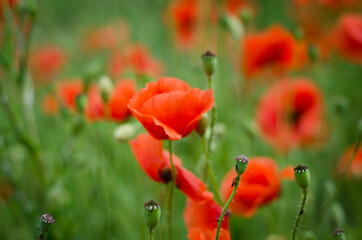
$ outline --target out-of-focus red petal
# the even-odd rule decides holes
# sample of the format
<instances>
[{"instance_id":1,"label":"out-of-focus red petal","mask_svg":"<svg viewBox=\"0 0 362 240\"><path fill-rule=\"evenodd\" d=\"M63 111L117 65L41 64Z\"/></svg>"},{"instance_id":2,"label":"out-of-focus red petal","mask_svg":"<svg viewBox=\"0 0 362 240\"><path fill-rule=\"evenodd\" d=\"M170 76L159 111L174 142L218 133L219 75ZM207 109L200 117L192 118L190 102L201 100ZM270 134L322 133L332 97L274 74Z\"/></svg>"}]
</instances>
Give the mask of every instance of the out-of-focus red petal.
<instances>
[{"instance_id":1,"label":"out-of-focus red petal","mask_svg":"<svg viewBox=\"0 0 362 240\"><path fill-rule=\"evenodd\" d=\"M112 119L121 121L131 114L131 113L127 106L130 100L134 95L136 92L136 87L134 82L130 80L122 80L124 81L119 81L116 85L110 97L109 101L109 105L110 115Z\"/></svg>"}]
</instances>

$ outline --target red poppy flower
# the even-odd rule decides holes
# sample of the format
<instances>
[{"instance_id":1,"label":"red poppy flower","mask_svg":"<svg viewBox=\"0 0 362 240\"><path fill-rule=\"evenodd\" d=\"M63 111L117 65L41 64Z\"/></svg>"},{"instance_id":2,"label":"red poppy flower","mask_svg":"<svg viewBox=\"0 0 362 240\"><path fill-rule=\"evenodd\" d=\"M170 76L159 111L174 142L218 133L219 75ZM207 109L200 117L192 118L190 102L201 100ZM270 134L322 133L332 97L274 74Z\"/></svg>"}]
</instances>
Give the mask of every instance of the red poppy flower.
<instances>
[{"instance_id":1,"label":"red poppy flower","mask_svg":"<svg viewBox=\"0 0 362 240\"><path fill-rule=\"evenodd\" d=\"M83 40L82 45L87 51L95 51L112 50L116 48L120 42L125 42L128 38L129 34L129 30L127 24L123 21L119 21L113 24L109 24L93 29L86 33Z\"/></svg>"},{"instance_id":2,"label":"red poppy flower","mask_svg":"<svg viewBox=\"0 0 362 240\"><path fill-rule=\"evenodd\" d=\"M335 36L335 40L336 38L335 44L339 52L347 58L357 63L362 64L362 15L355 15L349 14L341 17L336 29Z\"/></svg>"},{"instance_id":3,"label":"red poppy flower","mask_svg":"<svg viewBox=\"0 0 362 240\"><path fill-rule=\"evenodd\" d=\"M73 111L77 110L76 109L75 102L77 95L81 94L83 91L83 85L80 79L72 79L62 82L60 82L57 86L57 95L61 102L65 107L69 108Z\"/></svg>"},{"instance_id":4,"label":"red poppy flower","mask_svg":"<svg viewBox=\"0 0 362 240\"><path fill-rule=\"evenodd\" d=\"M50 94L46 94L43 99L42 104L42 110L48 115L54 115L58 113L59 109L58 102L56 98L52 95Z\"/></svg>"},{"instance_id":5,"label":"red poppy flower","mask_svg":"<svg viewBox=\"0 0 362 240\"><path fill-rule=\"evenodd\" d=\"M323 135L322 126L322 103L320 90L311 82L304 79L297 79L294 81L282 80L270 88L261 98L257 112L257 121L263 137L277 149L283 151L290 149L294 147L308 145L315 142Z\"/></svg>"},{"instance_id":6,"label":"red poppy flower","mask_svg":"<svg viewBox=\"0 0 362 240\"><path fill-rule=\"evenodd\" d=\"M29 58L29 67L33 75L35 81L44 82L48 81L55 77L62 69L65 64L66 60L65 53L61 48L54 46L42 46L44 47L39 47L31 51Z\"/></svg>"},{"instance_id":7,"label":"red poppy flower","mask_svg":"<svg viewBox=\"0 0 362 240\"><path fill-rule=\"evenodd\" d=\"M288 69L292 66L294 53L294 41L293 36L281 27L277 25L272 27L271 27L264 32L257 34L253 34L245 37L243 41L242 45L243 52L242 67L247 77L251 77L255 75L269 67L271 67L275 70L284 71Z\"/></svg>"},{"instance_id":8,"label":"red poppy flower","mask_svg":"<svg viewBox=\"0 0 362 240\"><path fill-rule=\"evenodd\" d=\"M91 85L88 90L87 95L87 104L85 110L85 114L88 119L89 120L93 121L103 119L105 116L105 110L103 101L101 96L100 91L97 85Z\"/></svg>"},{"instance_id":9,"label":"red poppy flower","mask_svg":"<svg viewBox=\"0 0 362 240\"><path fill-rule=\"evenodd\" d=\"M119 81L116 85L111 95L108 103L109 105L110 117L115 120L119 120L121 121L128 117L131 113L127 106L130 100L134 95L136 92L136 87L134 82L130 80L122 80L124 81Z\"/></svg>"},{"instance_id":10,"label":"red poppy flower","mask_svg":"<svg viewBox=\"0 0 362 240\"><path fill-rule=\"evenodd\" d=\"M248 168L242 176L241 180L235 195L229 207L233 214L239 214L245 217L252 217L255 213L258 207L269 203L274 200L279 196L280 188L280 181L283 176L287 176L291 175L284 170L282 174L278 173L277 166L274 160L268 157L254 157L249 160ZM224 178L221 184L221 193L226 203L233 190L231 185L236 175L235 169L231 169ZM292 171L292 168L288 167L288 172Z\"/></svg>"},{"instance_id":11,"label":"red poppy flower","mask_svg":"<svg viewBox=\"0 0 362 240\"><path fill-rule=\"evenodd\" d=\"M345 171L347 176L353 178L362 178L362 146L359 146L359 147L355 156L350 163L346 170L346 165L354 150L355 146L350 146L343 154L340 159L338 166L338 170L340 174L343 169Z\"/></svg>"},{"instance_id":12,"label":"red poppy flower","mask_svg":"<svg viewBox=\"0 0 362 240\"><path fill-rule=\"evenodd\" d=\"M170 10L172 19L176 32L176 38L178 45L182 48L187 48L194 39L195 35L195 31L197 23L197 18L199 14L199 8L197 0L178 0L173 2L170 6Z\"/></svg>"},{"instance_id":13,"label":"red poppy flower","mask_svg":"<svg viewBox=\"0 0 362 240\"><path fill-rule=\"evenodd\" d=\"M146 47L139 45L132 47L128 55L128 60L130 65L137 74L153 76L160 76L163 71L163 67L160 61L159 61L152 56L149 52Z\"/></svg>"},{"instance_id":14,"label":"red poppy flower","mask_svg":"<svg viewBox=\"0 0 362 240\"><path fill-rule=\"evenodd\" d=\"M222 209L215 201L211 192L207 192L204 199L200 200L195 200L188 197L184 213L184 218L188 232L188 238L191 240L210 240L215 239L217 225L222 211ZM229 240L230 236L228 229L228 214L226 214L221 225L220 238L218 239Z\"/></svg>"},{"instance_id":15,"label":"red poppy flower","mask_svg":"<svg viewBox=\"0 0 362 240\"><path fill-rule=\"evenodd\" d=\"M108 62L107 67L107 73L113 78L117 78L121 77L123 73L128 66L128 62L127 57L124 52L120 50L115 50L117 51L113 51Z\"/></svg>"},{"instance_id":16,"label":"red poppy flower","mask_svg":"<svg viewBox=\"0 0 362 240\"><path fill-rule=\"evenodd\" d=\"M157 182L161 182L168 183L172 178L172 172L169 157L169 153L163 150L161 141L155 139L150 135L145 133L140 135L135 139L130 141L130 145L135 156L138 162L145 173L153 180ZM181 166L181 160L175 155L173 155L173 159L175 167L177 172L176 183L177 187L189 197L193 199L199 200L204 198L206 193L206 185L200 180L190 172Z\"/></svg>"},{"instance_id":17,"label":"red poppy flower","mask_svg":"<svg viewBox=\"0 0 362 240\"><path fill-rule=\"evenodd\" d=\"M157 139L163 139L178 140L187 135L195 128L202 115L213 107L214 101L212 90L203 91L199 89L191 89L189 85L181 80L170 77L165 77L153 82L146 84L146 88L140 90L129 102L128 107L150 134Z\"/></svg>"}]
</instances>

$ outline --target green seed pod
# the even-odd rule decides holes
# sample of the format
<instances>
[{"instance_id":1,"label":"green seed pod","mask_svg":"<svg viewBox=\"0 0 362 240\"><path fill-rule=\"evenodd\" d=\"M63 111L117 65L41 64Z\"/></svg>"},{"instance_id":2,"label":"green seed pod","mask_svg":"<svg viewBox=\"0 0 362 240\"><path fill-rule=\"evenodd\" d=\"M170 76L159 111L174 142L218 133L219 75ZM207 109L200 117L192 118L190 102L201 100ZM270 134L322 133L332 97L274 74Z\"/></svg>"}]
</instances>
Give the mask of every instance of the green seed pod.
<instances>
[{"instance_id":1,"label":"green seed pod","mask_svg":"<svg viewBox=\"0 0 362 240\"><path fill-rule=\"evenodd\" d=\"M216 69L217 63L217 59L216 55L214 55L211 51L207 51L200 57L202 58L203 66L204 71L208 77L211 77L214 73Z\"/></svg>"},{"instance_id":2,"label":"green seed pod","mask_svg":"<svg viewBox=\"0 0 362 240\"><path fill-rule=\"evenodd\" d=\"M244 173L247 167L249 161L247 157L243 154L237 157L236 158L235 170L238 176L242 175Z\"/></svg>"},{"instance_id":3,"label":"green seed pod","mask_svg":"<svg viewBox=\"0 0 362 240\"><path fill-rule=\"evenodd\" d=\"M294 172L295 180L300 188L304 190L305 190L309 187L310 183L310 174L309 170L307 166L299 165L295 168L294 167Z\"/></svg>"},{"instance_id":4,"label":"green seed pod","mask_svg":"<svg viewBox=\"0 0 362 240\"><path fill-rule=\"evenodd\" d=\"M196 128L196 132L201 136L203 136L205 133L208 126L208 115L206 114L204 114L199 121L199 122Z\"/></svg>"},{"instance_id":5,"label":"green seed pod","mask_svg":"<svg viewBox=\"0 0 362 240\"><path fill-rule=\"evenodd\" d=\"M150 229L148 230L153 230L156 226L159 221L161 215L161 211L160 204L157 202L153 200L149 200L151 201L145 203L144 206L144 218L146 226Z\"/></svg>"},{"instance_id":6,"label":"green seed pod","mask_svg":"<svg viewBox=\"0 0 362 240\"><path fill-rule=\"evenodd\" d=\"M87 98L86 94L82 94L84 93L77 95L75 100L76 104L76 108L78 113L83 114L86 106L87 104Z\"/></svg>"},{"instance_id":7,"label":"green seed pod","mask_svg":"<svg viewBox=\"0 0 362 240\"><path fill-rule=\"evenodd\" d=\"M39 229L41 233L45 233L48 232L49 229L54 222L54 221L53 217L49 214L45 214L41 216L39 224Z\"/></svg>"},{"instance_id":8,"label":"green seed pod","mask_svg":"<svg viewBox=\"0 0 362 240\"><path fill-rule=\"evenodd\" d=\"M337 229L333 232L334 238L336 240L345 240L345 234L343 230Z\"/></svg>"}]
</instances>

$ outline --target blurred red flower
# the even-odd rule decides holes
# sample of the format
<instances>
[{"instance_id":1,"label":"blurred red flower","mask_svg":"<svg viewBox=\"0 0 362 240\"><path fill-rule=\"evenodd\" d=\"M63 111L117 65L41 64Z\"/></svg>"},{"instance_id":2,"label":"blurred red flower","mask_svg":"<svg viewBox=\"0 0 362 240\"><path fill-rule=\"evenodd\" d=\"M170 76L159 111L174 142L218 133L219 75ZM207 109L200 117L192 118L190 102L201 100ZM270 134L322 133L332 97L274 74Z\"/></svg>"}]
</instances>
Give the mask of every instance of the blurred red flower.
<instances>
[{"instance_id":1,"label":"blurred red flower","mask_svg":"<svg viewBox=\"0 0 362 240\"><path fill-rule=\"evenodd\" d=\"M267 68L271 68L277 71L284 71L288 69L292 66L294 53L294 41L293 36L280 26L276 25L269 28L265 31L261 33L255 34L251 34L245 37L242 43L242 49L243 53L242 60L242 68L244 72L247 77L252 77L256 75Z\"/></svg>"},{"instance_id":2,"label":"blurred red flower","mask_svg":"<svg viewBox=\"0 0 362 240\"><path fill-rule=\"evenodd\" d=\"M137 45L132 48L128 54L128 60L131 67L132 67L136 74L152 76L155 77L160 75L163 71L163 66L160 61L159 61L152 56L149 52L147 48L141 45Z\"/></svg>"},{"instance_id":3,"label":"blurred red flower","mask_svg":"<svg viewBox=\"0 0 362 240\"><path fill-rule=\"evenodd\" d=\"M339 52L347 58L357 63L362 64L362 15L346 14L348 15L343 15L340 19L336 28L335 35L335 45Z\"/></svg>"},{"instance_id":4,"label":"blurred red flower","mask_svg":"<svg viewBox=\"0 0 362 240\"><path fill-rule=\"evenodd\" d=\"M92 85L88 88L87 95L87 103L85 109L85 114L88 120L92 121L99 120L105 118L105 104L104 104L101 96L100 91L97 85Z\"/></svg>"},{"instance_id":5,"label":"blurred red flower","mask_svg":"<svg viewBox=\"0 0 362 240\"><path fill-rule=\"evenodd\" d=\"M77 95L81 94L83 91L83 85L81 81L81 79L71 79L64 81L57 84L56 90L56 94L63 105L68 108L75 112L76 110L76 102L75 102Z\"/></svg>"},{"instance_id":6,"label":"blurred red flower","mask_svg":"<svg viewBox=\"0 0 362 240\"><path fill-rule=\"evenodd\" d=\"M200 200L195 200L188 197L184 213L184 218L188 232L188 238L191 240L210 240L215 239L216 234L216 230L221 213L222 209L215 201L211 192L207 192L204 199ZM223 219L221 226L219 238L221 240L230 240L230 235L228 229L228 213L226 213Z\"/></svg>"},{"instance_id":7,"label":"blurred red flower","mask_svg":"<svg viewBox=\"0 0 362 240\"><path fill-rule=\"evenodd\" d=\"M255 213L258 207L269 203L277 198L280 192L280 180L284 177L288 179L295 179L289 176L293 173L293 168L289 167L284 170L280 173L278 171L276 162L272 158L266 157L252 157L245 172L242 176L241 180L235 195L229 207L233 214L237 214L246 217L252 217ZM233 190L231 185L236 175L235 169L231 169L224 178L221 184L221 193L226 203Z\"/></svg>"},{"instance_id":8,"label":"blurred red flower","mask_svg":"<svg viewBox=\"0 0 362 240\"><path fill-rule=\"evenodd\" d=\"M296 79L292 81L284 79L273 86L261 97L257 112L257 121L263 137L278 150L285 151L294 147L308 145L315 142L318 138L322 137L322 101L320 91L316 85L309 81L304 79Z\"/></svg>"},{"instance_id":9,"label":"blurred red flower","mask_svg":"<svg viewBox=\"0 0 362 240\"><path fill-rule=\"evenodd\" d=\"M168 183L172 178L172 171L169 156L169 152L163 150L162 141L155 139L150 135L145 132L129 142L132 150L138 162L145 173L154 181ZM182 167L180 159L175 155L172 156L177 173L176 180L176 184L179 189L189 197L193 199L200 200L204 198L206 193L206 185L189 171Z\"/></svg>"},{"instance_id":10,"label":"blurred red flower","mask_svg":"<svg viewBox=\"0 0 362 240\"><path fill-rule=\"evenodd\" d=\"M176 37L176 41L181 48L188 48L193 41L195 37L195 31L197 24L199 12L199 8L198 1L194 0L178 0L173 2L170 6L170 10L172 21L174 25Z\"/></svg>"},{"instance_id":11,"label":"blurred red flower","mask_svg":"<svg viewBox=\"0 0 362 240\"><path fill-rule=\"evenodd\" d=\"M109 76L113 78L117 78L121 77L125 70L128 66L127 56L125 54L122 50L116 50L114 51L113 51L109 59L107 66L107 72L109 75Z\"/></svg>"},{"instance_id":12,"label":"blurred red flower","mask_svg":"<svg viewBox=\"0 0 362 240\"><path fill-rule=\"evenodd\" d=\"M214 104L213 91L209 90L203 91L199 89L191 89L189 85L185 82L176 78L168 77L163 77L154 82L146 84L146 88L140 90L129 102L128 107L150 134L157 139L163 139L178 140L188 135L196 127L198 122L203 114L212 108Z\"/></svg>"},{"instance_id":13,"label":"blurred red flower","mask_svg":"<svg viewBox=\"0 0 362 240\"><path fill-rule=\"evenodd\" d=\"M66 62L66 57L64 52L61 48L54 46L41 46L43 47L38 47L34 49L30 52L29 61L29 67L33 75L34 80L37 82L45 82L49 81L57 75L63 68Z\"/></svg>"},{"instance_id":14,"label":"blurred red flower","mask_svg":"<svg viewBox=\"0 0 362 240\"><path fill-rule=\"evenodd\" d=\"M43 99L42 102L42 110L48 115L54 115L58 113L59 109L58 102L56 98L52 95L50 94L46 94Z\"/></svg>"},{"instance_id":15,"label":"blurred red flower","mask_svg":"<svg viewBox=\"0 0 362 240\"><path fill-rule=\"evenodd\" d=\"M340 174L343 169L345 171L347 176L353 178L362 178L362 146L359 146L359 147L355 156L351 161L348 166L346 166L348 161L352 155L355 146L349 146L340 158L338 166L338 170Z\"/></svg>"},{"instance_id":16,"label":"blurred red flower","mask_svg":"<svg viewBox=\"0 0 362 240\"><path fill-rule=\"evenodd\" d=\"M119 44L128 40L129 34L129 30L127 25L124 21L120 20L115 23L102 26L89 30L85 35L82 42L82 46L88 51L95 51L112 50L118 47Z\"/></svg>"},{"instance_id":17,"label":"blurred red flower","mask_svg":"<svg viewBox=\"0 0 362 240\"><path fill-rule=\"evenodd\" d=\"M117 83L110 97L108 104L109 105L110 117L114 120L122 121L132 114L130 110L129 110L127 106L130 100L134 95L136 92L136 88L135 83L131 80L122 80Z\"/></svg>"}]
</instances>

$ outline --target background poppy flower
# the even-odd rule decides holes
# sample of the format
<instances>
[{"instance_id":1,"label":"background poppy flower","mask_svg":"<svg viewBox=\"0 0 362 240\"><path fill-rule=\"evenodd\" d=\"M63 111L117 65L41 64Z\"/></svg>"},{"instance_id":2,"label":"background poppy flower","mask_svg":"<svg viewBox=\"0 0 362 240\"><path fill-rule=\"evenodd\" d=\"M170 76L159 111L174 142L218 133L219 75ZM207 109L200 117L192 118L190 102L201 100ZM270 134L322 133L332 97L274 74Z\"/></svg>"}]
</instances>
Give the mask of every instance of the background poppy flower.
<instances>
[{"instance_id":1,"label":"background poppy flower","mask_svg":"<svg viewBox=\"0 0 362 240\"><path fill-rule=\"evenodd\" d=\"M68 108L75 112L76 109L75 104L75 100L77 96L83 92L83 85L80 79L70 79L65 81L57 83L57 90L56 92L58 97L63 105Z\"/></svg>"},{"instance_id":2,"label":"background poppy flower","mask_svg":"<svg viewBox=\"0 0 362 240\"><path fill-rule=\"evenodd\" d=\"M66 57L64 52L61 48L54 46L41 46L43 47L38 47L32 50L29 57L29 67L33 75L34 80L38 82L45 82L50 80L56 76L63 68L66 62Z\"/></svg>"},{"instance_id":3,"label":"background poppy flower","mask_svg":"<svg viewBox=\"0 0 362 240\"><path fill-rule=\"evenodd\" d=\"M242 43L243 54L242 59L242 68L246 76L250 77L254 76L267 68L271 67L275 70L282 71L289 69L293 65L294 47L294 41L293 36L280 26L276 25L269 28L263 32L256 34L252 34L245 37Z\"/></svg>"},{"instance_id":4,"label":"background poppy flower","mask_svg":"<svg viewBox=\"0 0 362 240\"><path fill-rule=\"evenodd\" d=\"M146 133L141 134L135 139L129 142L132 150L138 162L145 173L154 181L168 183L172 178L172 172L169 157L169 152L163 150L162 141L155 139L150 135ZM190 198L199 200L204 198L206 194L206 185L189 171L182 167L180 159L175 155L172 156L177 173L176 180L176 186Z\"/></svg>"},{"instance_id":5,"label":"background poppy flower","mask_svg":"<svg viewBox=\"0 0 362 240\"><path fill-rule=\"evenodd\" d=\"M124 81L119 81L114 88L111 94L108 104L109 106L110 116L112 119L121 121L128 117L131 113L127 106L130 100L136 92L136 88L135 83L131 80L122 80Z\"/></svg>"},{"instance_id":6,"label":"background poppy flower","mask_svg":"<svg viewBox=\"0 0 362 240\"><path fill-rule=\"evenodd\" d=\"M93 121L97 120L102 119L105 117L105 109L103 101L101 96L100 91L97 85L91 85L88 90L87 95L87 104L85 110L85 114L88 119L89 120Z\"/></svg>"},{"instance_id":7,"label":"background poppy flower","mask_svg":"<svg viewBox=\"0 0 362 240\"><path fill-rule=\"evenodd\" d=\"M229 207L233 214L237 214L246 217L252 217L255 213L258 207L269 203L277 198L280 192L280 181L283 175L288 176L291 174L280 174L278 171L276 162L272 158L266 157L251 157L247 169L243 175L235 195ZM227 201L233 190L231 187L233 180L236 176L235 170L231 169L224 178L221 184L221 193L225 202Z\"/></svg>"},{"instance_id":8,"label":"background poppy flower","mask_svg":"<svg viewBox=\"0 0 362 240\"><path fill-rule=\"evenodd\" d=\"M217 224L218 226L218 220L221 214L222 209L215 201L211 192L207 192L204 199L200 200L195 200L188 197L184 213L184 218L188 232L188 238L191 240L210 240L215 239ZM221 226L220 237L219 239L227 240L230 239L228 228L228 212L224 217Z\"/></svg>"},{"instance_id":9,"label":"background poppy flower","mask_svg":"<svg viewBox=\"0 0 362 240\"><path fill-rule=\"evenodd\" d=\"M58 102L56 98L52 95L50 94L46 94L43 99L42 102L42 109L44 112L45 113L49 115L54 115L58 113L59 109Z\"/></svg>"},{"instance_id":10,"label":"background poppy flower","mask_svg":"<svg viewBox=\"0 0 362 240\"><path fill-rule=\"evenodd\" d=\"M203 91L199 89L191 89L189 85L185 82L176 78L169 77L165 77L157 80L158 81L146 84L146 88L140 90L129 102L128 107L150 134L157 139L163 139L178 140L187 135L195 128L202 115L213 107L214 101L212 90Z\"/></svg>"},{"instance_id":11,"label":"background poppy flower","mask_svg":"<svg viewBox=\"0 0 362 240\"><path fill-rule=\"evenodd\" d=\"M341 17L335 31L335 44L337 49L342 55L351 60L359 64L362 64L362 16L360 15L347 14Z\"/></svg>"},{"instance_id":12,"label":"background poppy flower","mask_svg":"<svg viewBox=\"0 0 362 240\"><path fill-rule=\"evenodd\" d=\"M322 103L320 90L313 83L303 79L297 79L294 81L282 80L273 86L261 97L257 112L257 121L263 137L277 149L283 151L287 150L293 147L304 145L308 145L314 142L322 136Z\"/></svg>"},{"instance_id":13,"label":"background poppy flower","mask_svg":"<svg viewBox=\"0 0 362 240\"><path fill-rule=\"evenodd\" d=\"M362 146L359 146L359 147L355 156L350 163L347 169L345 169L348 161L352 154L355 147L356 146L349 146L340 158L338 166L339 174L344 169L345 172L348 177L357 178L362 178Z\"/></svg>"}]
</instances>

